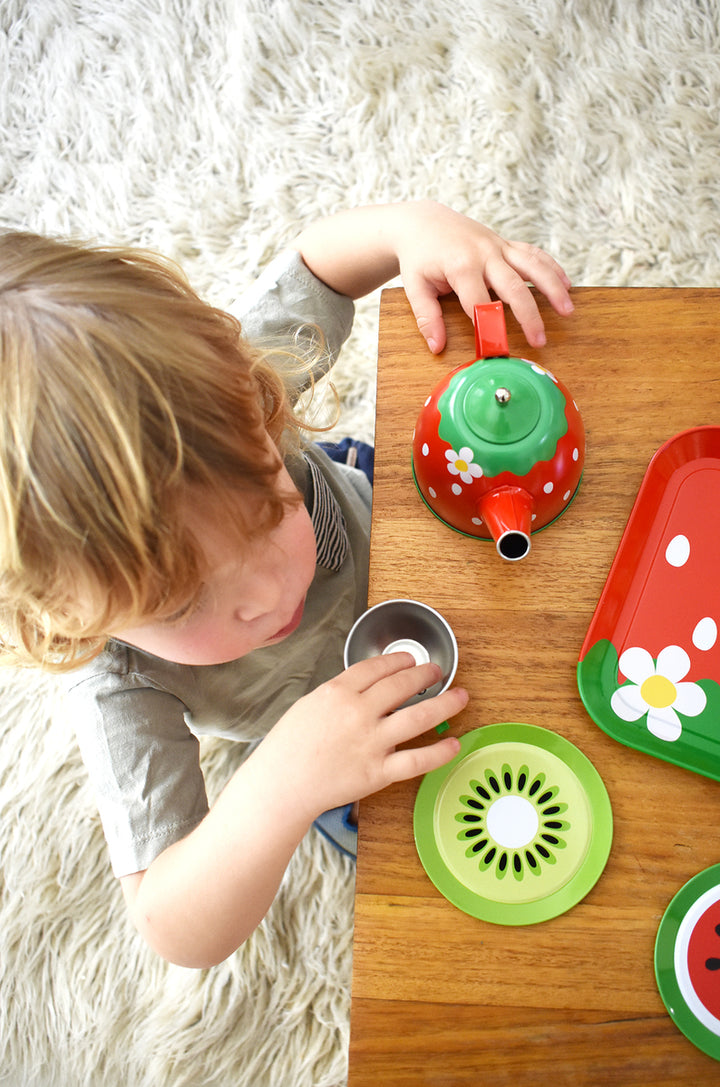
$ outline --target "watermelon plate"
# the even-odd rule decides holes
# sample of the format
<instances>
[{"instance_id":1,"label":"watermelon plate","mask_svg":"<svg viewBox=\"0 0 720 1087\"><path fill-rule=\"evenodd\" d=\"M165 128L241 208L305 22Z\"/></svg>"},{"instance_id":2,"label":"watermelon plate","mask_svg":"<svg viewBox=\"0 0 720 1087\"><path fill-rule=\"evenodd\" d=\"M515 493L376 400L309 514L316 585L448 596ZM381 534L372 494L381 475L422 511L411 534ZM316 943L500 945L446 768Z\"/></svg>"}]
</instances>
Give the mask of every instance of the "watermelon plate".
<instances>
[{"instance_id":1,"label":"watermelon plate","mask_svg":"<svg viewBox=\"0 0 720 1087\"><path fill-rule=\"evenodd\" d=\"M658 988L671 1019L687 1038L702 1051L720 1061L720 865L715 865L700 873L683 886L670 903L659 926L655 948L655 971Z\"/></svg>"}]
</instances>

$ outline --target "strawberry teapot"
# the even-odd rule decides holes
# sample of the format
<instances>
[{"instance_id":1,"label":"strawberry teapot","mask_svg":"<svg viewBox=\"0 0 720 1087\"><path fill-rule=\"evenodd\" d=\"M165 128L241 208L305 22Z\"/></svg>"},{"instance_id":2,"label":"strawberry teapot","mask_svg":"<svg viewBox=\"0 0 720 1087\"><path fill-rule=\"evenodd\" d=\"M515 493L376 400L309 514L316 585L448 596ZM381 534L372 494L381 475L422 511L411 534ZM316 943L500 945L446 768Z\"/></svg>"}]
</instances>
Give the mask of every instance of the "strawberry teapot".
<instances>
[{"instance_id":1,"label":"strawberry teapot","mask_svg":"<svg viewBox=\"0 0 720 1087\"><path fill-rule=\"evenodd\" d=\"M517 562L530 552L530 534L548 525L564 512L578 489L583 469L586 436L579 410L565 386L544 368L525 359L509 357L503 307L500 301L474 307L477 359L451 370L438 384L421 409L413 437L412 452L413 477L421 497L432 513L452 528L470 536L494 541L500 557Z\"/></svg>"}]
</instances>

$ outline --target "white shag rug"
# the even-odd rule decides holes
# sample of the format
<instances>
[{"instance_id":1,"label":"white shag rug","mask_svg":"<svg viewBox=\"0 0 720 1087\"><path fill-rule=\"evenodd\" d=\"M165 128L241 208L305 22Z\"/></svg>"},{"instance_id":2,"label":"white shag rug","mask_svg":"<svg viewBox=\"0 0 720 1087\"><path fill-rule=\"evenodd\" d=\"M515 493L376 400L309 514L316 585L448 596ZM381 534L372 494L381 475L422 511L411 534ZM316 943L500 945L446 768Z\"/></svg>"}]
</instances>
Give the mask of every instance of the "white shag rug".
<instances>
[{"instance_id":1,"label":"white shag rug","mask_svg":"<svg viewBox=\"0 0 720 1087\"><path fill-rule=\"evenodd\" d=\"M202 294L225 306L307 221L347 206L429 195L556 254L578 285L720 285L720 13L714 0L229 0L0 0L0 224L150 246L178 259ZM297 852L272 911L253 937L223 965L203 973L169 966L146 951L125 918L70 725L57 710L52 679L28 673L0 673L0 1084L10 1087L340 1087L346 1078L354 871L313 830ZM336 433L372 439L377 296L359 304L356 329L335 375L345 411ZM232 748L219 742L203 745L210 792L215 795L234 767Z\"/></svg>"}]
</instances>

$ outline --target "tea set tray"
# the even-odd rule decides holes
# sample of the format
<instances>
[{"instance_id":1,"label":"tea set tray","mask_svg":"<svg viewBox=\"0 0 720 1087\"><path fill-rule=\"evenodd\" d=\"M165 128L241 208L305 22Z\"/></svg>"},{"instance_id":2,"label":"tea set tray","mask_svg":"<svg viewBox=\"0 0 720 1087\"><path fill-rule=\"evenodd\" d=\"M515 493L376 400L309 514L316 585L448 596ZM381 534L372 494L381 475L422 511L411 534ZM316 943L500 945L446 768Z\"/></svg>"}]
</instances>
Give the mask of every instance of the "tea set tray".
<instances>
[{"instance_id":1,"label":"tea set tray","mask_svg":"<svg viewBox=\"0 0 720 1087\"><path fill-rule=\"evenodd\" d=\"M581 751L562 736L537 726L517 723L487 725L460 737L461 752L448 764L426 775L420 784L414 810L414 832L418 855L432 883L455 907L479 919L505 925L526 925L548 920L570 909L590 891L605 867L612 841L612 813L607 792L597 770Z\"/></svg>"},{"instance_id":2,"label":"tea set tray","mask_svg":"<svg viewBox=\"0 0 720 1087\"><path fill-rule=\"evenodd\" d=\"M720 642L717 635L720 622L720 426L703 426L680 433L660 447L649 464L580 653L577 674L579 692L590 717L610 736L623 744L720 781Z\"/></svg>"}]
</instances>

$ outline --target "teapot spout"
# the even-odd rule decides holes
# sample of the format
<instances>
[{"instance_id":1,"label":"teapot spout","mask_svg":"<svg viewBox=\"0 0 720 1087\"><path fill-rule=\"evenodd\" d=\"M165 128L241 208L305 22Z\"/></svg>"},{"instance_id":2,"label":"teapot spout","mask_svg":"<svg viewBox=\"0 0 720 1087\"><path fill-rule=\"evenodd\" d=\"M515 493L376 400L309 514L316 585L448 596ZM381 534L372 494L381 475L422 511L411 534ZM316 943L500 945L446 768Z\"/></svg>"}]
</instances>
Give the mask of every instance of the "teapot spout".
<instances>
[{"instance_id":1,"label":"teapot spout","mask_svg":"<svg viewBox=\"0 0 720 1087\"><path fill-rule=\"evenodd\" d=\"M530 535L533 507L533 497L521 487L503 486L486 493L478 503L478 511L489 530L495 543L499 555L507 561L516 562L526 557L531 548Z\"/></svg>"}]
</instances>

